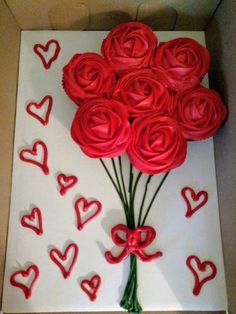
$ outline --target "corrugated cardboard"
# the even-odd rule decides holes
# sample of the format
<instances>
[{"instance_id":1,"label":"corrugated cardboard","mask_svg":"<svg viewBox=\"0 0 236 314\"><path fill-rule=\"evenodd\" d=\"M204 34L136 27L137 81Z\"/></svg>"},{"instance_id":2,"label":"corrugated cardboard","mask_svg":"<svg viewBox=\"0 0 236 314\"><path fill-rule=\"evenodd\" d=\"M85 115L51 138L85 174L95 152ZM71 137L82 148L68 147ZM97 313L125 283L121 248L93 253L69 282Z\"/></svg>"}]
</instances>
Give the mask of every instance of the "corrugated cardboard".
<instances>
[{"instance_id":1,"label":"corrugated cardboard","mask_svg":"<svg viewBox=\"0 0 236 314\"><path fill-rule=\"evenodd\" d=\"M236 22L235 18L236 14L236 1L223 1L213 18L206 32L207 45L210 50L212 57L212 63L210 75L210 82L211 86L219 91L224 101L228 106L229 113L227 121L224 126L215 138L215 152L219 200L222 237L224 254L225 267L230 313L236 313L236 257L235 253L236 243L236 187L236 122L236 91L235 87L236 77Z\"/></svg>"},{"instance_id":2,"label":"corrugated cardboard","mask_svg":"<svg viewBox=\"0 0 236 314\"><path fill-rule=\"evenodd\" d=\"M13 137L14 131L15 109L17 82L18 59L18 55L20 40L20 29L16 23L14 18L9 11L3 2L4 1L0 1L0 62L0 128L0 177L1 184L0 191L0 283L2 287L4 264L7 233L11 182L12 157L13 151Z\"/></svg>"}]
</instances>

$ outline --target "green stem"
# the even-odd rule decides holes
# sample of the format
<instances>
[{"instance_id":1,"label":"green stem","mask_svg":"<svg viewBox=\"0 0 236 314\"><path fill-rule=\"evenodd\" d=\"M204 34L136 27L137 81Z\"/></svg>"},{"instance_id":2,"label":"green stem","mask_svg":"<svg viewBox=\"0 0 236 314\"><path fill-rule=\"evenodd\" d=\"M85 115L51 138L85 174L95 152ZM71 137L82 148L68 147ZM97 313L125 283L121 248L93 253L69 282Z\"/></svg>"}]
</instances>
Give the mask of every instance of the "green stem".
<instances>
[{"instance_id":1,"label":"green stem","mask_svg":"<svg viewBox=\"0 0 236 314\"><path fill-rule=\"evenodd\" d=\"M118 195L119 196L123 206L125 214L127 225L131 224L129 222L130 219L128 209L128 205L125 203L122 192L116 184L103 160L101 158L100 161L102 164L106 172L114 187Z\"/></svg>"},{"instance_id":2,"label":"green stem","mask_svg":"<svg viewBox=\"0 0 236 314\"><path fill-rule=\"evenodd\" d=\"M133 175L132 171L133 167L131 163L130 164L130 170L129 183L129 187L128 192L131 194L132 189Z\"/></svg>"},{"instance_id":3,"label":"green stem","mask_svg":"<svg viewBox=\"0 0 236 314\"><path fill-rule=\"evenodd\" d=\"M111 181L119 196L120 196L120 192L116 184L109 171L103 160L101 158L99 159L103 166L107 174Z\"/></svg>"},{"instance_id":4,"label":"green stem","mask_svg":"<svg viewBox=\"0 0 236 314\"><path fill-rule=\"evenodd\" d=\"M120 303L120 306L125 309L130 313L142 313L142 309L139 303L137 293L138 284L137 281L137 259L135 255L131 254L130 257L130 272L129 276L124 293L124 294Z\"/></svg>"},{"instance_id":5,"label":"green stem","mask_svg":"<svg viewBox=\"0 0 236 314\"><path fill-rule=\"evenodd\" d=\"M130 168L129 185L129 209L130 225L127 227L132 228L136 227L135 226L135 220L134 215L133 202L132 195L133 197L132 189L133 191L133 167L131 163L130 164Z\"/></svg>"},{"instance_id":6,"label":"green stem","mask_svg":"<svg viewBox=\"0 0 236 314\"><path fill-rule=\"evenodd\" d=\"M138 184L139 181L142 175L142 172L139 172L138 176L137 176L134 184L133 191L131 188L131 195L130 210L132 212L133 224L133 228L135 228L135 214L134 209L135 197Z\"/></svg>"},{"instance_id":7,"label":"green stem","mask_svg":"<svg viewBox=\"0 0 236 314\"><path fill-rule=\"evenodd\" d=\"M119 166L121 179L123 189L123 193L125 200L125 201L128 206L128 200L126 191L126 187L125 186L123 173L122 164L121 156L118 157L119 162Z\"/></svg>"},{"instance_id":8,"label":"green stem","mask_svg":"<svg viewBox=\"0 0 236 314\"><path fill-rule=\"evenodd\" d=\"M116 179L117 183L117 185L122 196L123 202L125 202L124 197L123 195L121 186L118 174L116 167L116 165L114 159L115 158L111 158L112 164Z\"/></svg>"},{"instance_id":9,"label":"green stem","mask_svg":"<svg viewBox=\"0 0 236 314\"><path fill-rule=\"evenodd\" d=\"M128 202L125 201L125 197L123 193L119 177L114 158L111 158L112 162L113 169L115 174L116 179L119 191L120 191L121 199L126 215L127 225L128 223L129 221L130 223L130 218L131 220L129 213L129 209Z\"/></svg>"},{"instance_id":10,"label":"green stem","mask_svg":"<svg viewBox=\"0 0 236 314\"><path fill-rule=\"evenodd\" d=\"M158 193L166 179L169 173L170 172L167 172L162 179L153 196L152 200L151 200L147 209L143 220L141 224L142 227L144 225L148 215L155 199Z\"/></svg>"},{"instance_id":11,"label":"green stem","mask_svg":"<svg viewBox=\"0 0 236 314\"><path fill-rule=\"evenodd\" d=\"M134 186L133 193L132 191L133 201L135 197L135 196L138 183L143 173L141 172L140 171L136 179Z\"/></svg>"},{"instance_id":12,"label":"green stem","mask_svg":"<svg viewBox=\"0 0 236 314\"><path fill-rule=\"evenodd\" d=\"M148 188L148 185L153 175L149 175L146 182L145 187L145 188L141 204L139 212L138 222L137 226L140 226L142 215L145 201Z\"/></svg>"}]
</instances>

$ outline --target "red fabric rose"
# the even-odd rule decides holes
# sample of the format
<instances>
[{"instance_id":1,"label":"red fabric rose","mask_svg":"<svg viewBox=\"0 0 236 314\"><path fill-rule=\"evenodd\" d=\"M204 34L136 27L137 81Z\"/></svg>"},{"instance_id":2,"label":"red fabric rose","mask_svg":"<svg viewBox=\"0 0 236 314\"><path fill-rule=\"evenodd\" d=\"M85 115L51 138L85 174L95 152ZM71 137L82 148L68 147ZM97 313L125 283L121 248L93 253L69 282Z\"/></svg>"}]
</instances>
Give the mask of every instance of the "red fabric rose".
<instances>
[{"instance_id":1,"label":"red fabric rose","mask_svg":"<svg viewBox=\"0 0 236 314\"><path fill-rule=\"evenodd\" d=\"M218 129L226 117L227 112L226 108L217 92L211 89L206 88L202 86L198 86L186 91L177 93L176 98L177 103L176 110L176 119L179 124L182 128L184 136L188 139L195 140L200 140L205 139L213 135Z\"/></svg>"},{"instance_id":2,"label":"red fabric rose","mask_svg":"<svg viewBox=\"0 0 236 314\"><path fill-rule=\"evenodd\" d=\"M103 41L101 49L102 52L107 61L114 70L116 74L120 75L125 72L130 70L143 68L148 67L155 51L157 43L157 38L151 29L146 25L139 22L130 22L126 23L123 23L114 28Z\"/></svg>"},{"instance_id":3,"label":"red fabric rose","mask_svg":"<svg viewBox=\"0 0 236 314\"><path fill-rule=\"evenodd\" d=\"M195 86L199 84L202 78L207 72L209 68L210 60L210 56L208 51L205 47L201 45L196 41L192 39L188 38L177 38L164 43L161 43L158 48L155 56L154 61L155 66L160 66L164 69L170 84L173 89L177 91L186 89Z\"/></svg>"},{"instance_id":4,"label":"red fabric rose","mask_svg":"<svg viewBox=\"0 0 236 314\"><path fill-rule=\"evenodd\" d=\"M78 143L82 151L91 158L113 157L118 156L125 152L130 141L131 128L128 119L128 114L125 106L119 102L111 99L98 98L89 101L79 108L75 115L71 129L71 135L75 142Z\"/></svg>"},{"instance_id":5,"label":"red fabric rose","mask_svg":"<svg viewBox=\"0 0 236 314\"><path fill-rule=\"evenodd\" d=\"M145 114L153 113L166 114L171 114L173 110L174 101L173 93L169 87L166 78L161 71L157 70L153 71L149 69L143 69L139 70L133 71L121 77L118 81L113 94L113 97L118 100L127 105L130 116L133 118L141 117Z\"/></svg>"},{"instance_id":6,"label":"red fabric rose","mask_svg":"<svg viewBox=\"0 0 236 314\"><path fill-rule=\"evenodd\" d=\"M177 124L175 120L169 117L156 114L154 115L149 115L144 118L135 119L132 125L132 138L128 150L128 155L131 162L137 169L145 173L152 174L157 174L162 172L166 172L181 165L185 160L187 149L187 142L182 133L181 129Z\"/></svg>"},{"instance_id":7,"label":"red fabric rose","mask_svg":"<svg viewBox=\"0 0 236 314\"><path fill-rule=\"evenodd\" d=\"M78 104L83 104L84 100L100 97L110 97L112 93L113 89L115 85L115 77L114 73L103 57L95 53L85 53L81 54L75 54L69 62L63 69L63 85L65 90L67 94L74 102Z\"/></svg>"}]
</instances>

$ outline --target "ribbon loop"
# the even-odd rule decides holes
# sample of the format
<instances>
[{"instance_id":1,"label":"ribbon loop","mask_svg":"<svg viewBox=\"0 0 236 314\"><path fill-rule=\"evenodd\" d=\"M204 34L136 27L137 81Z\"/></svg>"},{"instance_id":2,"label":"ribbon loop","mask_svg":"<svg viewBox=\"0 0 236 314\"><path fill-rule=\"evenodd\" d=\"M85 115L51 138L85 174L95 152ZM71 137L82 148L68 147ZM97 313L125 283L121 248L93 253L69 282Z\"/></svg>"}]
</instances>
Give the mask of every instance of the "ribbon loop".
<instances>
[{"instance_id":1,"label":"ribbon loop","mask_svg":"<svg viewBox=\"0 0 236 314\"><path fill-rule=\"evenodd\" d=\"M124 247L123 251L117 256L113 256L111 252L107 251L104 255L109 263L118 263L127 258L131 253L135 255L140 259L145 262L147 262L162 256L162 252L158 251L153 254L147 254L142 250L147 247L153 241L156 236L156 232L155 229L149 226L145 226L139 227L135 229L130 229L126 226L122 224L119 224L112 228L111 232L113 241L117 246ZM124 240L120 235L122 232L125 238Z\"/></svg>"},{"instance_id":2,"label":"ribbon loop","mask_svg":"<svg viewBox=\"0 0 236 314\"><path fill-rule=\"evenodd\" d=\"M112 237L113 242L118 246L126 247L127 239L128 239L129 231L128 227L122 224L119 224L114 227L113 227L111 231ZM121 238L119 234L122 233L124 234L126 239Z\"/></svg>"}]
</instances>

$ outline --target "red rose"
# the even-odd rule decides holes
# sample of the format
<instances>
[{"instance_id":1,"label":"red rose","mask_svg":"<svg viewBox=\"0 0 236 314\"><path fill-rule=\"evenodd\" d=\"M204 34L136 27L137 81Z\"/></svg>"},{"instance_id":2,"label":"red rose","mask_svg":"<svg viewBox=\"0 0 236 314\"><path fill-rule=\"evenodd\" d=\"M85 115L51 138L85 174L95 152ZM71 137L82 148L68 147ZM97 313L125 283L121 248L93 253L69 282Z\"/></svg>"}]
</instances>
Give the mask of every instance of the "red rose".
<instances>
[{"instance_id":1,"label":"red rose","mask_svg":"<svg viewBox=\"0 0 236 314\"><path fill-rule=\"evenodd\" d=\"M185 38L178 38L169 41L165 43L161 43L158 48L155 56L154 63L156 66L160 66L164 69L170 84L173 89L177 91L186 89L195 86L199 84L202 78L207 72L209 68L210 60L210 56L208 50L193 39Z\"/></svg>"},{"instance_id":2,"label":"red rose","mask_svg":"<svg viewBox=\"0 0 236 314\"><path fill-rule=\"evenodd\" d=\"M84 100L100 97L110 97L112 93L113 89L115 85L115 76L111 68L106 62L103 57L95 53L84 53L82 54L75 54L67 65L63 69L63 85L65 90L67 94L74 102L78 104L83 104Z\"/></svg>"},{"instance_id":3,"label":"red rose","mask_svg":"<svg viewBox=\"0 0 236 314\"><path fill-rule=\"evenodd\" d=\"M123 23L114 28L103 41L101 49L102 52L107 61L114 70L116 74L120 75L121 74L127 71L148 67L155 51L157 43L157 37L149 27L139 22L130 22L126 23Z\"/></svg>"},{"instance_id":4,"label":"red rose","mask_svg":"<svg viewBox=\"0 0 236 314\"><path fill-rule=\"evenodd\" d=\"M125 106L119 102L111 99L106 99L101 98L88 101L85 105L80 107L76 113L72 124L71 131L72 138L78 143L82 151L91 158L113 157L118 156L125 152L130 141L131 128L128 119L128 114Z\"/></svg>"},{"instance_id":5,"label":"red rose","mask_svg":"<svg viewBox=\"0 0 236 314\"><path fill-rule=\"evenodd\" d=\"M200 140L205 139L211 136L215 133L222 123L226 117L227 112L226 108L217 92L211 89L206 88L202 86L198 86L186 91L177 93L176 99L177 103L176 110L176 119L179 124L182 128L184 136L188 139L195 140Z\"/></svg>"},{"instance_id":6,"label":"red rose","mask_svg":"<svg viewBox=\"0 0 236 314\"><path fill-rule=\"evenodd\" d=\"M137 169L145 173L152 174L157 174L162 172L166 172L181 165L185 160L187 149L187 142L182 133L181 129L177 124L174 119L166 116L161 116L157 114L153 115L149 115L144 118L135 119L132 125L132 138L128 150L128 155L131 162Z\"/></svg>"},{"instance_id":7,"label":"red rose","mask_svg":"<svg viewBox=\"0 0 236 314\"><path fill-rule=\"evenodd\" d=\"M113 94L113 97L118 100L127 105L128 110L131 117L134 118L140 117L146 114L151 113L168 114L172 113L174 104L173 97L173 93L169 87L166 79L162 72L158 70L153 71L149 69L142 69L140 70L133 71L121 77L118 81Z\"/></svg>"}]
</instances>

